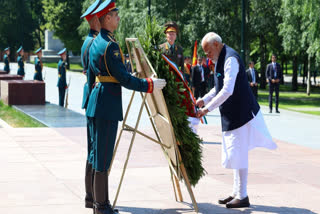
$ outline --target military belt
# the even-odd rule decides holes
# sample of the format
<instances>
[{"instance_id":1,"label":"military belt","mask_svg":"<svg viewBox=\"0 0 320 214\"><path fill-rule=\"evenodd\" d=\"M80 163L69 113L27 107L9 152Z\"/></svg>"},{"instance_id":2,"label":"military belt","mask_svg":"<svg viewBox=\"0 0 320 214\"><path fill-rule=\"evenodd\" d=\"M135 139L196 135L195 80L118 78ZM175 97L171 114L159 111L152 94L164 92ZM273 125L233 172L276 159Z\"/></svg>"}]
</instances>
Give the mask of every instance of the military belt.
<instances>
[{"instance_id":1,"label":"military belt","mask_svg":"<svg viewBox=\"0 0 320 214\"><path fill-rule=\"evenodd\" d=\"M119 81L112 76L96 76L96 77L95 81L98 82L103 82L101 83L106 82L115 83L119 83Z\"/></svg>"}]
</instances>

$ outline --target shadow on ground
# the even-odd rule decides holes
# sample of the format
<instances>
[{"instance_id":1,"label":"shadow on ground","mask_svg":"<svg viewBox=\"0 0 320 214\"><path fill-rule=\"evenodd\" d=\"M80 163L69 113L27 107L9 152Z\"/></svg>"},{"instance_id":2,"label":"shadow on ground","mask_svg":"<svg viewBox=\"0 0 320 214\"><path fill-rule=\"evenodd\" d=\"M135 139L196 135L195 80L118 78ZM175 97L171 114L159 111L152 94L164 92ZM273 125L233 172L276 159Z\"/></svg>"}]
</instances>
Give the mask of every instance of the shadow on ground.
<instances>
[{"instance_id":1,"label":"shadow on ground","mask_svg":"<svg viewBox=\"0 0 320 214\"><path fill-rule=\"evenodd\" d=\"M204 214L235 214L239 213L242 214L261 213L259 212L274 214L285 214L289 213L296 214L318 214L310 210L301 208L289 207L280 207L270 206L256 205L252 205L248 208L234 209L228 209L222 206L208 203L198 203L199 213ZM189 206L191 208L171 209L161 209L163 210L158 209L130 207L121 207L123 206L118 207L120 214L121 211L126 212L133 214L175 214L190 213L194 211L192 207L189 203L182 202L182 204Z\"/></svg>"}]
</instances>

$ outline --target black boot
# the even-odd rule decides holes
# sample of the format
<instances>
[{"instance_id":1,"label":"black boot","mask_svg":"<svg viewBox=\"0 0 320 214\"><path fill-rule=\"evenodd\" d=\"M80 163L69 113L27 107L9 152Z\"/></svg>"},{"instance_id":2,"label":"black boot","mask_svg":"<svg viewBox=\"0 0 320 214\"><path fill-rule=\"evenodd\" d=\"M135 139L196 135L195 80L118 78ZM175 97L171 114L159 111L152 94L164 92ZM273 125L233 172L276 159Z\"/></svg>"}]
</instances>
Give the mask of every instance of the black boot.
<instances>
[{"instance_id":1,"label":"black boot","mask_svg":"<svg viewBox=\"0 0 320 214\"><path fill-rule=\"evenodd\" d=\"M118 214L118 212L115 212L112 208L109 201L108 188L108 172L101 172L95 171L93 187L94 191L94 213L97 214Z\"/></svg>"},{"instance_id":2,"label":"black boot","mask_svg":"<svg viewBox=\"0 0 320 214\"><path fill-rule=\"evenodd\" d=\"M92 189L93 183L93 171L92 164L91 164L87 161L86 165L85 178L85 189L86 193L85 200L85 207L88 208L93 208L93 187Z\"/></svg>"}]
</instances>

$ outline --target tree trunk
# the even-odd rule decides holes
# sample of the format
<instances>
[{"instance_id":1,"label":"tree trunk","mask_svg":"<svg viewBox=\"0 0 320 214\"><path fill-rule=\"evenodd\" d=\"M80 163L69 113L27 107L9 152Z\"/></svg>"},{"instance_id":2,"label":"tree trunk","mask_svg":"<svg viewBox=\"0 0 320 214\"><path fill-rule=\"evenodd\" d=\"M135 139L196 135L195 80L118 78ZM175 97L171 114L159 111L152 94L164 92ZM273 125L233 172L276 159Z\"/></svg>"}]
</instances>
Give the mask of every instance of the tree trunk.
<instances>
[{"instance_id":1,"label":"tree trunk","mask_svg":"<svg viewBox=\"0 0 320 214\"><path fill-rule=\"evenodd\" d=\"M308 59L307 54L304 58L304 62L303 75L303 85L305 88L305 78L307 74L308 64Z\"/></svg>"},{"instance_id":2,"label":"tree trunk","mask_svg":"<svg viewBox=\"0 0 320 214\"><path fill-rule=\"evenodd\" d=\"M307 82L307 95L310 96L311 80L311 67L310 69L311 65L311 57L309 53L308 56L308 67Z\"/></svg>"},{"instance_id":3,"label":"tree trunk","mask_svg":"<svg viewBox=\"0 0 320 214\"><path fill-rule=\"evenodd\" d=\"M260 87L261 89L265 89L266 87L266 77L265 73L266 69L265 50L264 40L264 36L262 34L259 36L260 42L259 44L260 48L260 55L261 65L260 69L261 73L260 80Z\"/></svg>"},{"instance_id":4,"label":"tree trunk","mask_svg":"<svg viewBox=\"0 0 320 214\"><path fill-rule=\"evenodd\" d=\"M298 57L296 56L293 57L293 63L292 61L293 67L292 82L292 91L297 91L298 89L298 84L297 80L298 72Z\"/></svg>"}]
</instances>

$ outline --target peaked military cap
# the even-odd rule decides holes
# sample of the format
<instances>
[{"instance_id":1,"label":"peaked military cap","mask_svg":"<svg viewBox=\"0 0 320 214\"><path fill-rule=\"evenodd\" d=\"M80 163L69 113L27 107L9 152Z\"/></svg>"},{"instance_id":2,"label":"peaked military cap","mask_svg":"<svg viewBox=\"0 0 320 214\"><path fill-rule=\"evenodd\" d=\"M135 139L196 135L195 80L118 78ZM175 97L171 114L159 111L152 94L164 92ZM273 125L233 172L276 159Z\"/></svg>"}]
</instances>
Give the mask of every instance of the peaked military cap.
<instances>
[{"instance_id":1,"label":"peaked military cap","mask_svg":"<svg viewBox=\"0 0 320 214\"><path fill-rule=\"evenodd\" d=\"M41 47L35 51L36 54L41 51L42 51L42 47Z\"/></svg>"},{"instance_id":2,"label":"peaked military cap","mask_svg":"<svg viewBox=\"0 0 320 214\"><path fill-rule=\"evenodd\" d=\"M58 55L61 55L66 52L66 48L62 49L62 50L58 52Z\"/></svg>"},{"instance_id":3,"label":"peaked military cap","mask_svg":"<svg viewBox=\"0 0 320 214\"><path fill-rule=\"evenodd\" d=\"M171 32L176 32L178 34L179 31L178 26L175 22L171 21L170 21L166 23L165 22L164 28L165 26L165 30L164 33Z\"/></svg>"},{"instance_id":4,"label":"peaked military cap","mask_svg":"<svg viewBox=\"0 0 320 214\"><path fill-rule=\"evenodd\" d=\"M17 51L17 53L21 53L20 52L23 48L21 45Z\"/></svg>"},{"instance_id":5,"label":"peaked military cap","mask_svg":"<svg viewBox=\"0 0 320 214\"><path fill-rule=\"evenodd\" d=\"M10 47L8 47L3 50L6 51L10 49Z\"/></svg>"},{"instance_id":6,"label":"peaked military cap","mask_svg":"<svg viewBox=\"0 0 320 214\"><path fill-rule=\"evenodd\" d=\"M98 8L99 4L100 6L101 0L96 0L85 12L80 18L86 18L87 20L88 21L94 17L96 15L91 14Z\"/></svg>"},{"instance_id":7,"label":"peaked military cap","mask_svg":"<svg viewBox=\"0 0 320 214\"><path fill-rule=\"evenodd\" d=\"M118 8L116 8L115 0L107 0L100 4L100 6L91 14L93 15L95 14L99 18L108 13L111 11L118 11Z\"/></svg>"}]
</instances>

